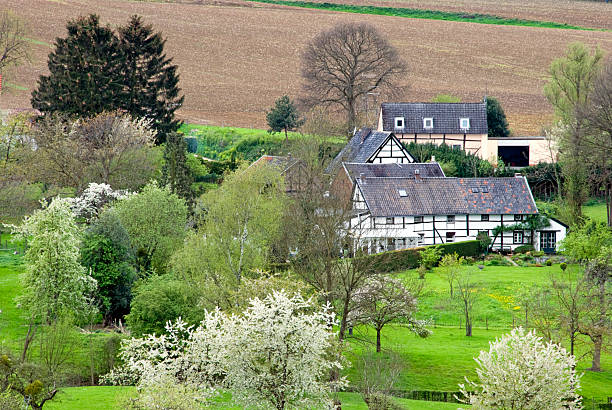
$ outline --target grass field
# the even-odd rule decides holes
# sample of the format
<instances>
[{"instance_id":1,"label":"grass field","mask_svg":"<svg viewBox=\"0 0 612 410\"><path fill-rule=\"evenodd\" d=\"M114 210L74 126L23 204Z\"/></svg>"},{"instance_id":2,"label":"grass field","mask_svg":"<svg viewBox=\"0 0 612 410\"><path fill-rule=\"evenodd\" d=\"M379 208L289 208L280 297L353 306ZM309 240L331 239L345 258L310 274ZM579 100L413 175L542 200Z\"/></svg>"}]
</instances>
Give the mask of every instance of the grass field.
<instances>
[{"instance_id":1,"label":"grass field","mask_svg":"<svg viewBox=\"0 0 612 410\"><path fill-rule=\"evenodd\" d=\"M480 14L469 14L457 12L448 12L444 11L397 7L385 7L366 5L360 5L340 3L321 2L286 0L246 0L264 3L307 8L362 14L368 14L422 19L466 22L482 24L505 25L547 28L556 28L578 30L595 30L595 29L561 23L546 21L527 20L514 18L507 18L494 15Z\"/></svg>"},{"instance_id":2,"label":"grass field","mask_svg":"<svg viewBox=\"0 0 612 410\"><path fill-rule=\"evenodd\" d=\"M584 215L589 217L596 221L603 222L607 222L607 216L606 214L607 210L605 202L591 202L590 204L583 206L583 211Z\"/></svg>"},{"instance_id":3,"label":"grass field","mask_svg":"<svg viewBox=\"0 0 612 410\"><path fill-rule=\"evenodd\" d=\"M552 110L542 93L551 60L563 54L568 43L579 40L589 45L599 44L604 50L612 50L612 33L530 27L493 25L346 13L231 0L207 0L200 4L150 2L70 0L55 1L35 0L6 0L2 3L30 23L32 43L32 64L21 66L10 81L18 87L7 90L0 99L0 108L28 107L31 93L39 75L45 73L47 56L56 37L65 35L65 24L68 19L94 12L99 14L102 22L114 25L125 24L130 15L139 14L167 37L167 53L179 67L185 104L178 114L192 123L260 128L265 129L265 111L284 93L296 98L301 89L300 54L307 42L320 32L340 22L370 22L388 38L408 64L409 70L402 85L411 85L408 94L397 98L407 101L427 101L439 94L453 94L465 101L478 101L486 94L500 98L514 132L519 135L539 135L541 128L552 118ZM605 17L609 9L605 3L544 0L518 1L464 0L460 2L427 0L423 5L411 0L399 0L392 2L374 2L370 5L390 7L421 8L459 13L499 15L503 17L555 22L597 28L610 28L610 19ZM371 4L364 0L350 0L356 4Z\"/></svg>"}]
</instances>

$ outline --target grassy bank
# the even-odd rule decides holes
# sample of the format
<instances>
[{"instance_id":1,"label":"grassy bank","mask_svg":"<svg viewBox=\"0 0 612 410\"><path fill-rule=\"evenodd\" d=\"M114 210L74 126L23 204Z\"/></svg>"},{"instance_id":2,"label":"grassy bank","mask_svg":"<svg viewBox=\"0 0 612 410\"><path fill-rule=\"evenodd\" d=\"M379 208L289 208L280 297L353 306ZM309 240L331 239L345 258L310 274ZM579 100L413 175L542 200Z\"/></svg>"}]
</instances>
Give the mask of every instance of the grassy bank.
<instances>
[{"instance_id":1,"label":"grassy bank","mask_svg":"<svg viewBox=\"0 0 612 410\"><path fill-rule=\"evenodd\" d=\"M555 22L528 20L512 18L507 18L493 15L453 12L407 8L387 7L360 5L356 5L322 2L324 3L302 1L282 0L247 0L256 2L306 8L344 12L363 14L368 14L390 16L421 19L467 22L482 24L497 25L523 26L543 28L550 28L595 31L606 31L602 29L595 29Z\"/></svg>"},{"instance_id":2,"label":"grassy bank","mask_svg":"<svg viewBox=\"0 0 612 410\"><path fill-rule=\"evenodd\" d=\"M218 160L242 159L249 161L254 161L262 155L285 155L291 152L296 143L303 139L312 137L293 132L288 133L288 144L285 140L284 133L270 133L262 129L231 127L208 126L192 124L185 124L179 129L188 137L194 137L198 140L197 153L207 158ZM331 155L335 156L347 141L340 138L327 138L325 142L332 147Z\"/></svg>"}]
</instances>

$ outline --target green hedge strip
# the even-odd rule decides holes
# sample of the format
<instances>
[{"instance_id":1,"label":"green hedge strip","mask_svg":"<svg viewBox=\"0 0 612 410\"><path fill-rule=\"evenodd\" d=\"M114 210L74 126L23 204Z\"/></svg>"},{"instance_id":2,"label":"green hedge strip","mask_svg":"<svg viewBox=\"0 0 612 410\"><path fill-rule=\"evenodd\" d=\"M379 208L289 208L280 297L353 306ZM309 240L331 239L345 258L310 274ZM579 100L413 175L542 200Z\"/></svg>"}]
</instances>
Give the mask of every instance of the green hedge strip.
<instances>
[{"instance_id":1,"label":"green hedge strip","mask_svg":"<svg viewBox=\"0 0 612 410\"><path fill-rule=\"evenodd\" d=\"M420 253L425 247L411 248L401 250L389 251L367 256L367 258L371 258L375 270L382 273L396 272L415 268L419 265L420 257ZM478 257L480 254L480 242L476 240L464 241L430 246L439 246L442 250L442 255L456 253L460 256L469 257Z\"/></svg>"}]
</instances>

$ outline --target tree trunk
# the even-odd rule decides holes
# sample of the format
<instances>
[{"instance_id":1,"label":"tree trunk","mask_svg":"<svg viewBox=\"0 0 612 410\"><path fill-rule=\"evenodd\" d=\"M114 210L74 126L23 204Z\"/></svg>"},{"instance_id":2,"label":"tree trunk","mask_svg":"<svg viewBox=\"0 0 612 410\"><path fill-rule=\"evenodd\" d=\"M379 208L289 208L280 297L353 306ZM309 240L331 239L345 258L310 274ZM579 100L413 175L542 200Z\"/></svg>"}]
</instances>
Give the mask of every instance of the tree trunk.
<instances>
[{"instance_id":1,"label":"tree trunk","mask_svg":"<svg viewBox=\"0 0 612 410\"><path fill-rule=\"evenodd\" d=\"M348 106L348 115L347 119L348 135L351 136L354 129L356 125L356 120L355 101L353 100L349 100L348 102L347 100Z\"/></svg>"},{"instance_id":2,"label":"tree trunk","mask_svg":"<svg viewBox=\"0 0 612 410\"><path fill-rule=\"evenodd\" d=\"M350 297L347 297L344 302L342 317L339 332L339 340L341 343L344 339L345 334L347 326L347 318L349 310Z\"/></svg>"},{"instance_id":3,"label":"tree trunk","mask_svg":"<svg viewBox=\"0 0 612 410\"><path fill-rule=\"evenodd\" d=\"M30 322L29 326L24 343L24 345L21 357L21 361L24 362L27 356L27 352L30 345L35 335L35 334L37 327L35 324L31 323Z\"/></svg>"},{"instance_id":4,"label":"tree trunk","mask_svg":"<svg viewBox=\"0 0 612 410\"><path fill-rule=\"evenodd\" d=\"M379 328L377 328L377 335L376 348L376 352L379 353L381 352L381 329Z\"/></svg>"},{"instance_id":5,"label":"tree trunk","mask_svg":"<svg viewBox=\"0 0 612 410\"><path fill-rule=\"evenodd\" d=\"M285 143L288 143L288 132L287 127L284 128L285 136Z\"/></svg>"},{"instance_id":6,"label":"tree trunk","mask_svg":"<svg viewBox=\"0 0 612 410\"><path fill-rule=\"evenodd\" d=\"M593 351L592 366L589 370L596 372L601 372L601 366L600 361L601 357L602 339L603 339L601 335L597 335L592 337L591 338L593 342Z\"/></svg>"},{"instance_id":7,"label":"tree trunk","mask_svg":"<svg viewBox=\"0 0 612 410\"><path fill-rule=\"evenodd\" d=\"M467 302L464 302L465 306L465 314L466 336L470 337L471 335L472 337L472 326L471 322L470 313L468 309Z\"/></svg>"}]
</instances>

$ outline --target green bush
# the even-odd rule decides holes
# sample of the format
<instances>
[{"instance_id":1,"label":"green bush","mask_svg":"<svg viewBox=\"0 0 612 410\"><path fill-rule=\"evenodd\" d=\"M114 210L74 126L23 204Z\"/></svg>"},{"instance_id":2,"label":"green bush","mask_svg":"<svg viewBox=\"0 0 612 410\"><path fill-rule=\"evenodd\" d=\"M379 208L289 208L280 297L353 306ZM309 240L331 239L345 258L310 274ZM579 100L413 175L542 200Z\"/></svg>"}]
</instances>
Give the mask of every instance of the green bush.
<instances>
[{"instance_id":1,"label":"green bush","mask_svg":"<svg viewBox=\"0 0 612 410\"><path fill-rule=\"evenodd\" d=\"M548 259L547 261L546 259L546 266L552 266L552 260Z\"/></svg>"},{"instance_id":2,"label":"green bush","mask_svg":"<svg viewBox=\"0 0 612 410\"><path fill-rule=\"evenodd\" d=\"M139 336L150 333L160 334L164 332L165 326L168 321L173 321L180 317L191 323L196 323L204 316L199 304L200 295L197 289L183 281L177 279L169 274L165 275L153 276L146 280L139 283L134 287L130 313L126 317L126 323L134 335Z\"/></svg>"},{"instance_id":3,"label":"green bush","mask_svg":"<svg viewBox=\"0 0 612 410\"><path fill-rule=\"evenodd\" d=\"M420 248L410 248L402 250L391 251L365 256L372 261L373 267L377 272L395 272L409 269L413 269L420 265L420 253L424 248ZM448 254L457 253L458 256L469 257L478 257L480 250L480 242L476 240L457 242L431 246L438 246L442 251L442 256Z\"/></svg>"},{"instance_id":4,"label":"green bush","mask_svg":"<svg viewBox=\"0 0 612 410\"><path fill-rule=\"evenodd\" d=\"M565 271L567 268L567 263L564 262L560 264L560 267L562 271Z\"/></svg>"},{"instance_id":5,"label":"green bush","mask_svg":"<svg viewBox=\"0 0 612 410\"><path fill-rule=\"evenodd\" d=\"M518 254L523 253L536 251L533 245L529 244L525 245L522 245L515 248L513 252Z\"/></svg>"},{"instance_id":6,"label":"green bush","mask_svg":"<svg viewBox=\"0 0 612 410\"><path fill-rule=\"evenodd\" d=\"M383 393L373 393L368 396L364 397L364 400L367 404L369 410L400 410L404 408L396 403L391 396L387 395Z\"/></svg>"},{"instance_id":7,"label":"green bush","mask_svg":"<svg viewBox=\"0 0 612 410\"><path fill-rule=\"evenodd\" d=\"M536 251L532 252L532 254L534 257L541 257L545 255L544 251Z\"/></svg>"}]
</instances>

